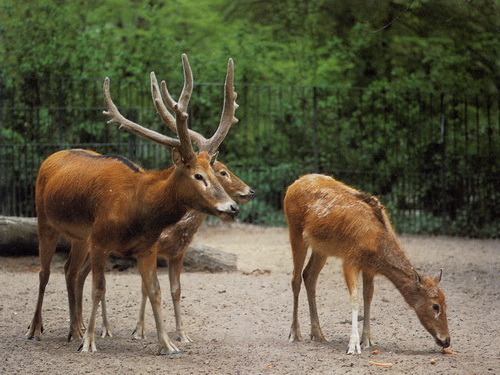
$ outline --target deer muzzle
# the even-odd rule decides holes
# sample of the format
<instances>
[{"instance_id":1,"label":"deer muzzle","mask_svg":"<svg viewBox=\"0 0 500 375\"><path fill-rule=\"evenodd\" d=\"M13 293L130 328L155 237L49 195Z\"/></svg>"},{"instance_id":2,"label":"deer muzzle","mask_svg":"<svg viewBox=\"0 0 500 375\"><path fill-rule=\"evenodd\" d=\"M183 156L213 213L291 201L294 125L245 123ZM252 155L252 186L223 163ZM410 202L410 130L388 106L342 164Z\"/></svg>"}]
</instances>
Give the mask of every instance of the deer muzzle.
<instances>
[{"instance_id":1,"label":"deer muzzle","mask_svg":"<svg viewBox=\"0 0 500 375\"><path fill-rule=\"evenodd\" d=\"M437 345L443 347L443 348L447 348L449 347L451 342L450 337L447 337L443 339L436 336L435 337L435 341Z\"/></svg>"},{"instance_id":2,"label":"deer muzzle","mask_svg":"<svg viewBox=\"0 0 500 375\"><path fill-rule=\"evenodd\" d=\"M217 209L217 217L224 221L233 221L239 213L239 209L238 205L234 202L233 202L218 206Z\"/></svg>"}]
</instances>

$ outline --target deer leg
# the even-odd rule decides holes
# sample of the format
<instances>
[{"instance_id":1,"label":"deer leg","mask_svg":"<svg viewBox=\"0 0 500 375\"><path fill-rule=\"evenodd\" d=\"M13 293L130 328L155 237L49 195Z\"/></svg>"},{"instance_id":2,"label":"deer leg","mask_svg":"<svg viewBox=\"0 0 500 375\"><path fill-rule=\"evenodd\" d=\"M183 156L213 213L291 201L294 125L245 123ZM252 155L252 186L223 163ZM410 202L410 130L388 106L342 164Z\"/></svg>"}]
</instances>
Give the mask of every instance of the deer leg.
<instances>
[{"instance_id":1,"label":"deer leg","mask_svg":"<svg viewBox=\"0 0 500 375\"><path fill-rule=\"evenodd\" d=\"M326 262L327 257L313 251L308 263L303 273L304 283L306 288L308 301L309 305L311 325L311 332L310 336L311 340L322 342L326 340L321 330L317 309L316 298L316 287L319 274Z\"/></svg>"},{"instance_id":2,"label":"deer leg","mask_svg":"<svg viewBox=\"0 0 500 375\"><path fill-rule=\"evenodd\" d=\"M363 280L363 291L364 311L364 315L362 337L361 339L363 347L367 348L376 344L374 342L371 337L370 316L371 304L373 296L374 290L374 275L366 272L362 272Z\"/></svg>"},{"instance_id":3,"label":"deer leg","mask_svg":"<svg viewBox=\"0 0 500 375\"><path fill-rule=\"evenodd\" d=\"M132 334L132 338L138 340L143 339L143 341L146 337L145 326L145 314L146 304L148 296L144 281L142 281L141 284L141 301L139 317L136 327L133 333Z\"/></svg>"},{"instance_id":4,"label":"deer leg","mask_svg":"<svg viewBox=\"0 0 500 375\"><path fill-rule=\"evenodd\" d=\"M101 337L105 337L107 336L111 337L113 336L110 330L110 326L109 321L107 317L107 313L106 302L105 294L104 294L101 301L102 321L102 326Z\"/></svg>"},{"instance_id":5,"label":"deer leg","mask_svg":"<svg viewBox=\"0 0 500 375\"><path fill-rule=\"evenodd\" d=\"M82 352L89 352L91 353L97 351L95 341L95 324L98 307L105 294L105 269L107 258L105 250L99 251L99 248L93 248L91 255L92 279L92 303L91 312L87 329L85 332L80 348Z\"/></svg>"},{"instance_id":6,"label":"deer leg","mask_svg":"<svg viewBox=\"0 0 500 375\"><path fill-rule=\"evenodd\" d=\"M76 291L76 305L77 309L78 325L82 331L85 330L85 325L83 319L83 295L84 285L87 277L91 269L90 258L88 255L85 261L78 274L77 286ZM105 295L101 301L102 319L102 330L101 337L105 337L107 336L112 337L109 322L107 318L107 313Z\"/></svg>"},{"instance_id":7,"label":"deer leg","mask_svg":"<svg viewBox=\"0 0 500 375\"><path fill-rule=\"evenodd\" d=\"M289 227L289 231L293 262L293 272L291 284L293 295L293 310L292 323L289 338L290 343L302 340L298 318L298 314L299 294L301 289L302 277L302 271L307 253L308 246L305 242L302 235L302 229Z\"/></svg>"},{"instance_id":8,"label":"deer leg","mask_svg":"<svg viewBox=\"0 0 500 375\"><path fill-rule=\"evenodd\" d=\"M172 342L167 333L165 324L162 313L161 304L162 301L161 296L161 292L159 282L157 276L157 261L155 251L148 254L137 259L138 263L138 268L142 278L144 286L152 306L154 316L156 324L158 339L161 353L163 349L169 354L173 354L180 353L180 351Z\"/></svg>"},{"instance_id":9,"label":"deer leg","mask_svg":"<svg viewBox=\"0 0 500 375\"><path fill-rule=\"evenodd\" d=\"M78 324L81 330L85 330L86 326L83 320L83 295L84 285L87 277L91 270L90 256L88 255L83 265L78 274L75 302L78 319Z\"/></svg>"},{"instance_id":10,"label":"deer leg","mask_svg":"<svg viewBox=\"0 0 500 375\"><path fill-rule=\"evenodd\" d=\"M65 274L68 297L70 316L70 328L68 336L68 342L73 338L80 339L84 336L79 322L81 314L81 306L79 307L78 295L78 282L79 272L88 254L88 242L85 240L73 240L72 243L70 255L65 264Z\"/></svg>"},{"instance_id":11,"label":"deer leg","mask_svg":"<svg viewBox=\"0 0 500 375\"><path fill-rule=\"evenodd\" d=\"M359 270L356 266L350 265L344 262L343 267L345 280L349 291L352 313L352 322L351 333L347 354L361 354L360 340L358 328L359 300L357 283L358 285Z\"/></svg>"},{"instance_id":12,"label":"deer leg","mask_svg":"<svg viewBox=\"0 0 500 375\"><path fill-rule=\"evenodd\" d=\"M176 325L176 339L181 342L187 343L192 341L187 334L184 329L182 321L181 310L180 306L181 292L180 276L182 271L183 263L183 253L182 256L169 260L168 268L169 274L170 287L171 295L173 303Z\"/></svg>"},{"instance_id":13,"label":"deer leg","mask_svg":"<svg viewBox=\"0 0 500 375\"><path fill-rule=\"evenodd\" d=\"M26 334L25 335L26 339L30 339L40 340L43 332L42 313L42 308L45 290L47 284L50 276L50 266L56 247L59 235L53 228L43 225L39 219L38 229L39 237L39 255L41 266L39 273L39 286L37 302L35 312L31 323Z\"/></svg>"}]
</instances>

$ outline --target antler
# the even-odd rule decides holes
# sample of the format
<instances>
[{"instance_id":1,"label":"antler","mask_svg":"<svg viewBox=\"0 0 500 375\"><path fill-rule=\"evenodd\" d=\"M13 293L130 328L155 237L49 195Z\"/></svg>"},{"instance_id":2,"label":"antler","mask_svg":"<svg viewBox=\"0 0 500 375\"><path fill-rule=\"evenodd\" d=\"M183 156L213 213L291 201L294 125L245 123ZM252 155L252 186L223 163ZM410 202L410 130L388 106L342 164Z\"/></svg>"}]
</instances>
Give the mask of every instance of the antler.
<instances>
[{"instance_id":1,"label":"antler","mask_svg":"<svg viewBox=\"0 0 500 375\"><path fill-rule=\"evenodd\" d=\"M124 128L128 131L150 140L169 147L181 147L181 142L177 139L166 136L144 127L126 118L121 114L111 98L109 88L110 79L106 76L103 86L104 97L108 110L103 112L103 114L112 118L106 122L109 124L119 124L120 128Z\"/></svg>"},{"instance_id":2,"label":"antler","mask_svg":"<svg viewBox=\"0 0 500 375\"><path fill-rule=\"evenodd\" d=\"M187 162L196 156L193 150L187 124L188 116L187 109L193 89L193 77L189 62L186 54L182 54L182 58L184 78L184 85L177 104L169 94L169 105L175 114L175 118L177 133L181 144L179 149L185 161ZM160 116L168 126L169 120L163 117L160 112ZM159 99L154 100L156 108L159 104L157 102Z\"/></svg>"},{"instance_id":3,"label":"antler","mask_svg":"<svg viewBox=\"0 0 500 375\"><path fill-rule=\"evenodd\" d=\"M237 95L234 89L234 63L232 59L228 59L228 66L224 88L224 105L219 125L216 131L210 139L188 128L187 123L188 118L187 109L193 89L193 77L187 56L183 53L182 57L184 76L184 85L177 104L168 91L165 81L161 81L161 94L154 71L150 73L152 98L156 109L163 122L174 132L178 134L179 139L171 138L137 124L125 118L119 111L111 99L109 92L109 78L104 79L104 95L108 110L102 113L111 117L107 124L116 123L130 132L163 145L171 147L178 147L185 161L189 161L194 155L191 140L198 146L199 150L214 154L226 136L231 126L239 121L234 115L238 105L236 101ZM162 98L162 93L168 106L174 113L175 117L170 113Z\"/></svg>"},{"instance_id":4,"label":"antler","mask_svg":"<svg viewBox=\"0 0 500 375\"><path fill-rule=\"evenodd\" d=\"M188 129L191 140L197 145L200 151L206 151L212 155L218 148L226 136L231 126L239 120L233 116L238 106L236 99L237 95L234 89L234 63L232 59L229 59L225 83L224 104L223 110L218 128L212 137L208 139L192 129ZM156 108L160 116L170 129L177 133L174 118L170 113L164 103L160 94L156 78L152 73L151 80L151 86L153 98ZM165 81L161 81L161 92L168 106L173 110L176 104L169 92L166 85Z\"/></svg>"},{"instance_id":5,"label":"antler","mask_svg":"<svg viewBox=\"0 0 500 375\"><path fill-rule=\"evenodd\" d=\"M158 84L155 73L153 71L151 74L151 89L153 101L158 114L171 131L177 134L177 129L175 117L170 113L165 104L162 97ZM200 146L206 139L198 133L190 129L188 129L189 134L192 141L201 149ZM175 102L170 95L167 90L165 81L161 81L162 87L168 104L172 110L175 105Z\"/></svg>"},{"instance_id":6,"label":"antler","mask_svg":"<svg viewBox=\"0 0 500 375\"><path fill-rule=\"evenodd\" d=\"M237 94L234 89L234 63L231 57L228 61L228 66L224 88L225 89L224 96L224 105L219 125L217 130L214 134L208 141L209 152L214 153L225 138L231 126L239 121L234 115L236 110L239 106L236 102Z\"/></svg>"}]
</instances>

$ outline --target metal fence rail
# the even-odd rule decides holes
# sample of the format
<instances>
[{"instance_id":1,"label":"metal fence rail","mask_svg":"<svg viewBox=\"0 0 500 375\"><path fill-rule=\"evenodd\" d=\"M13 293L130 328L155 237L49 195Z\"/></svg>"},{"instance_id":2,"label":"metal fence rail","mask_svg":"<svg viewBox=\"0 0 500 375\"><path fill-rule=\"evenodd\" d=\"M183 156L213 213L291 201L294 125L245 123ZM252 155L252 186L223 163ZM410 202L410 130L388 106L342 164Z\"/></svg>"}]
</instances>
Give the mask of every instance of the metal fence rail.
<instances>
[{"instance_id":1,"label":"metal fence rail","mask_svg":"<svg viewBox=\"0 0 500 375\"><path fill-rule=\"evenodd\" d=\"M281 213L282 197L287 186L300 175L310 172L327 173L362 190L378 195L387 206L398 230L409 233L432 233L477 236L498 236L499 228L498 182L499 124L498 94L448 94L326 87L237 85L239 108L236 115L240 120L231 130L221 149L222 160L255 188L260 195L241 213L244 220L255 222L284 222ZM8 85L0 81L0 215L34 216L33 193L37 170L42 160L56 150L73 147L90 148L103 153L117 153L127 156L147 168L161 168L169 165L169 151L107 125L102 114L100 81L64 80L34 85L40 89L33 97L23 98L23 85L34 83L27 79L17 85ZM155 115L150 96L148 83L117 82L111 84L112 96L124 114L135 121L162 132L167 132ZM222 105L222 86L215 84L198 84L195 88L191 105L190 126L209 136L217 125ZM57 85L58 95L53 94Z\"/></svg>"}]
</instances>

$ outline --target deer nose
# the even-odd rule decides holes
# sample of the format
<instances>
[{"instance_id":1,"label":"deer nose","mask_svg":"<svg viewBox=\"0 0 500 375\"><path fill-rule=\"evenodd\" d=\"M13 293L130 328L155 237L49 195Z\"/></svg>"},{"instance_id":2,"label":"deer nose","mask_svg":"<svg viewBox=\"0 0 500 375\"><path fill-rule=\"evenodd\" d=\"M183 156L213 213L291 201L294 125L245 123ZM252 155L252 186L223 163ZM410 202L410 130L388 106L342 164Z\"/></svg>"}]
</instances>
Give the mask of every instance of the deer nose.
<instances>
[{"instance_id":1,"label":"deer nose","mask_svg":"<svg viewBox=\"0 0 500 375\"><path fill-rule=\"evenodd\" d=\"M217 209L217 216L224 221L231 221L235 219L235 218L239 213L239 207L233 202L232 202Z\"/></svg>"},{"instance_id":2,"label":"deer nose","mask_svg":"<svg viewBox=\"0 0 500 375\"><path fill-rule=\"evenodd\" d=\"M234 218L235 217L239 214L239 207L236 205L230 205L231 214Z\"/></svg>"},{"instance_id":3,"label":"deer nose","mask_svg":"<svg viewBox=\"0 0 500 375\"><path fill-rule=\"evenodd\" d=\"M443 348L448 348L450 345L451 341L449 337L448 337L444 340L443 344Z\"/></svg>"},{"instance_id":4,"label":"deer nose","mask_svg":"<svg viewBox=\"0 0 500 375\"><path fill-rule=\"evenodd\" d=\"M450 337L447 337L443 340L436 337L435 340L437 345L444 347L442 348L447 348L449 347L451 342Z\"/></svg>"}]
</instances>

